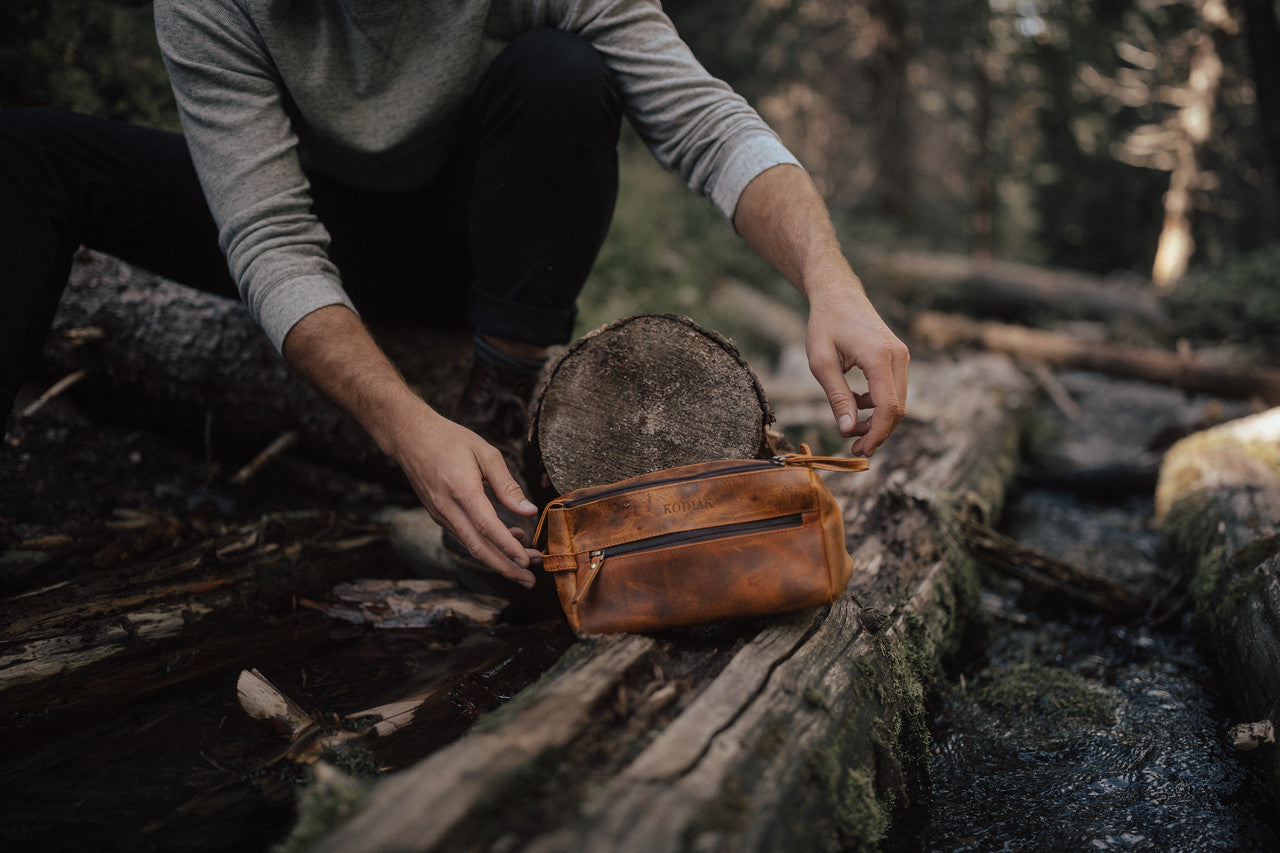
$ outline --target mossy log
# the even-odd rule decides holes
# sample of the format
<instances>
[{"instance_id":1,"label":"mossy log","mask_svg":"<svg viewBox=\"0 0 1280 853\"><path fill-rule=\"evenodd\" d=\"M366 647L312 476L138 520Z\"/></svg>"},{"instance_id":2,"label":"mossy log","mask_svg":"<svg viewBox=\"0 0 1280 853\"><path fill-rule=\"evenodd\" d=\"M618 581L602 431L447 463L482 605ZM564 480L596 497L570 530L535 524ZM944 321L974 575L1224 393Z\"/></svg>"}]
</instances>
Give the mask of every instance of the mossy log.
<instances>
[{"instance_id":1,"label":"mossy log","mask_svg":"<svg viewBox=\"0 0 1280 853\"><path fill-rule=\"evenodd\" d=\"M888 829L893 809L913 800L925 783L927 755L924 696L942 661L961 647L979 611L976 571L951 530L961 516L994 521L1017 464L1021 412L1032 396L1025 378L1003 357L983 357L958 364L914 365L912 412L864 475L830 477L846 508L847 540L857 568L846 594L828 608L648 636L620 635L576 644L555 668L451 746L377 783L355 813L318 846L324 851L484 849L653 851L682 850L873 849Z\"/></svg>"},{"instance_id":2,"label":"mossy log","mask_svg":"<svg viewBox=\"0 0 1280 853\"><path fill-rule=\"evenodd\" d=\"M359 426L288 367L240 302L202 292L167 280L100 253L84 250L78 254L43 354L50 373L87 369L89 375L76 392L95 397L98 403L137 418L202 430L250 446L265 446L284 432L297 431L299 452L341 467L381 476L392 473L391 464ZM411 384L430 404L445 412L451 411L465 375L470 345L467 335L385 325L371 331Z\"/></svg>"},{"instance_id":3,"label":"mossy log","mask_svg":"<svg viewBox=\"0 0 1280 853\"><path fill-rule=\"evenodd\" d=\"M1239 709L1240 723L1267 720L1280 724L1280 658L1280 409L1274 409L1184 438L1168 451L1157 488L1157 502L1165 535L1194 602L1197 624L1215 651ZM1280 757L1270 749L1280 779Z\"/></svg>"}]
</instances>

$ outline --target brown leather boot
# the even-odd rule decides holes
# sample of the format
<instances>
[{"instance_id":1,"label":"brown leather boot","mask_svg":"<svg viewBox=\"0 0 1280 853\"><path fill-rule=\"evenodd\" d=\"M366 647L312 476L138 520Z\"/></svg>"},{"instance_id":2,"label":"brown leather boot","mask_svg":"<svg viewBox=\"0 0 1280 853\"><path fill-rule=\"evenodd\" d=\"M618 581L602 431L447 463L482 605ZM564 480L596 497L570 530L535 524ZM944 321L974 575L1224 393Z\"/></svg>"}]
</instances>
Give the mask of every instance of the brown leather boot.
<instances>
[{"instance_id":1,"label":"brown leather boot","mask_svg":"<svg viewBox=\"0 0 1280 853\"><path fill-rule=\"evenodd\" d=\"M501 452L513 477L528 494L524 463L532 396L541 376L541 371L475 357L453 417L456 422L476 433ZM554 597L553 584L535 567L536 586L531 592L498 575L473 558L457 539L446 531L443 544L454 560L458 582L465 588L506 598L517 612L508 614L508 618L543 618L559 610L557 601L547 601L547 590ZM524 545L531 546L537 519L516 515L493 498L491 491L490 498L500 519L506 526L521 529L525 532Z\"/></svg>"},{"instance_id":2,"label":"brown leather boot","mask_svg":"<svg viewBox=\"0 0 1280 853\"><path fill-rule=\"evenodd\" d=\"M541 373L512 365L496 364L477 358L473 362L453 418L459 424L475 432L500 451L513 475L524 488L525 482L523 467L525 443L529 427L530 403Z\"/></svg>"}]
</instances>

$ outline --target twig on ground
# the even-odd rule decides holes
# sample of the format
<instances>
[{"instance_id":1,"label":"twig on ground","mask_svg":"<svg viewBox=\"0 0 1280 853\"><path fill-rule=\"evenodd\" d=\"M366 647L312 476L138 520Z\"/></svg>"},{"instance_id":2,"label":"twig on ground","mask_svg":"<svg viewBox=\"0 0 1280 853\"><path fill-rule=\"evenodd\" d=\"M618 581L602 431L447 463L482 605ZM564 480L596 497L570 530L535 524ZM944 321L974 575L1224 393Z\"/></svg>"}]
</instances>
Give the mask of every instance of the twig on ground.
<instances>
[{"instance_id":1,"label":"twig on ground","mask_svg":"<svg viewBox=\"0 0 1280 853\"><path fill-rule=\"evenodd\" d=\"M279 436L249 463L238 471L231 479L232 484L238 486L245 485L265 467L289 451L298 442L298 433L294 430L289 430Z\"/></svg>"},{"instance_id":2,"label":"twig on ground","mask_svg":"<svg viewBox=\"0 0 1280 853\"><path fill-rule=\"evenodd\" d=\"M88 374L86 370L81 369L73 372L58 381L25 408L20 414L20 418L29 418L41 409L49 402L86 378Z\"/></svg>"}]
</instances>

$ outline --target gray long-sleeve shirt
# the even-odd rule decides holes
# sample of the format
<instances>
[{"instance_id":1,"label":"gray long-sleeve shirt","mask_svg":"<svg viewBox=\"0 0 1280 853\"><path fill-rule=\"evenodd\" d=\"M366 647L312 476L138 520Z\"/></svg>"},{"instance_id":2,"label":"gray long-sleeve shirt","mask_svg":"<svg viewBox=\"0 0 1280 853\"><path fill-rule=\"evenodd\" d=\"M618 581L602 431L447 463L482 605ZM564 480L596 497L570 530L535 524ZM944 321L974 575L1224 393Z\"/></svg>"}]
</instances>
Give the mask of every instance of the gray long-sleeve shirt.
<instances>
[{"instance_id":1,"label":"gray long-sleeve shirt","mask_svg":"<svg viewBox=\"0 0 1280 853\"><path fill-rule=\"evenodd\" d=\"M433 179L456 136L464 104L498 51L517 34L546 25L582 35L596 48L615 75L629 119L663 166L675 170L728 219L747 183L767 167L796 161L747 103L701 67L654 0L156 0L157 33L173 85L186 138L220 233L221 245L245 303L278 349L292 326L309 312L333 303L353 307L327 254L328 234L311 212L306 168L356 187L389 192L423 187Z\"/></svg>"}]
</instances>

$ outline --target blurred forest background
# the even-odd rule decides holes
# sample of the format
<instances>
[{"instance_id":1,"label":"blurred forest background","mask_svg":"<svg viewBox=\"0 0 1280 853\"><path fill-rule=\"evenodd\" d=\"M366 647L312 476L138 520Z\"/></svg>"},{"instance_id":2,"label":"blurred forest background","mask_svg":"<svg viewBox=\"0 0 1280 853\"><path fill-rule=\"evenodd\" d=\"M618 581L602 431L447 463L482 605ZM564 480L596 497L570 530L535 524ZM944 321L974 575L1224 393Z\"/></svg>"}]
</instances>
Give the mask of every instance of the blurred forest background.
<instances>
[{"instance_id":1,"label":"blurred forest background","mask_svg":"<svg viewBox=\"0 0 1280 853\"><path fill-rule=\"evenodd\" d=\"M810 169L828 200L855 264L863 251L914 248L1002 258L1108 275L1142 276L1183 310L1185 333L1210 339L1242 334L1274 337L1280 322L1280 34L1274 0L666 0L664 6L704 64L751 100ZM0 8L0 104L54 105L166 128L177 128L172 101L154 39L150 4L136 0L12 0ZM628 138L618 217L589 289L584 323L635 310L696 308L707 281L730 274L789 298L775 276L744 253L707 205L692 201Z\"/></svg>"}]
</instances>

